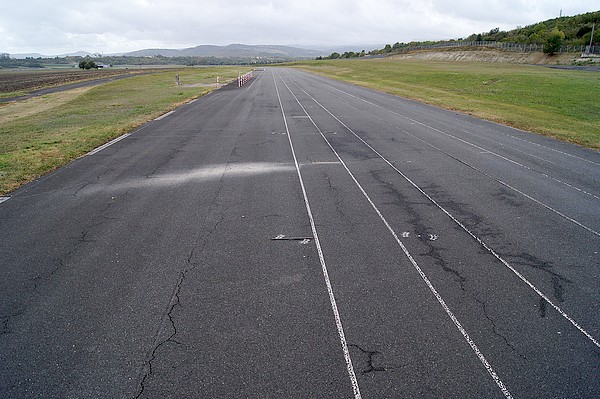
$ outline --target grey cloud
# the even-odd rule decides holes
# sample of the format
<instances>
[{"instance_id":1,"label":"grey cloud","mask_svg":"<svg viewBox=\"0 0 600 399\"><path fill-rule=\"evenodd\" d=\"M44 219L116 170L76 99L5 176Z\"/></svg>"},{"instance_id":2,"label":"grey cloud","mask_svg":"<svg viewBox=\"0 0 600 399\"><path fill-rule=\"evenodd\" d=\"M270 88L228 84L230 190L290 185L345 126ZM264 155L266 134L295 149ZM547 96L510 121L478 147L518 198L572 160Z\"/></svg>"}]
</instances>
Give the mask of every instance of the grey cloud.
<instances>
[{"instance_id":1,"label":"grey cloud","mask_svg":"<svg viewBox=\"0 0 600 399\"><path fill-rule=\"evenodd\" d=\"M401 41L451 39L496 28L509 29L557 16L561 8L566 16L600 9L600 0L542 0L490 0L485 2L432 0L418 1L394 0L309 0L292 2L288 0L257 0L250 2L225 2L218 0L189 1L185 0L88 0L84 1L60 0L52 2L33 0L22 0L0 14L0 52L37 52L52 54L81 50L109 53L152 47L178 48L206 44L246 43L251 44L337 44L391 43Z\"/></svg>"}]
</instances>

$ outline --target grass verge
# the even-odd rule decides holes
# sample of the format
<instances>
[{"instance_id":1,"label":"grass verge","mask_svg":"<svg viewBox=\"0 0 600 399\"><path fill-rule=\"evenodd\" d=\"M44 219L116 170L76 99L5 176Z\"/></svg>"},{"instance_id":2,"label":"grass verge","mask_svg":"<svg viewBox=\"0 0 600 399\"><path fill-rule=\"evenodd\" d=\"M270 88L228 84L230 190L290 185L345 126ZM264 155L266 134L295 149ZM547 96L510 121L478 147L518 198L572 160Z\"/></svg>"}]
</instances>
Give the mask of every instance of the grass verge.
<instances>
[{"instance_id":1,"label":"grass verge","mask_svg":"<svg viewBox=\"0 0 600 399\"><path fill-rule=\"evenodd\" d=\"M482 118L596 149L600 149L600 73L594 72L552 69L542 67L499 63L420 61L386 59L364 60L315 61L298 63L292 66L318 74L438 106L467 113Z\"/></svg>"},{"instance_id":2,"label":"grass verge","mask_svg":"<svg viewBox=\"0 0 600 399\"><path fill-rule=\"evenodd\" d=\"M208 68L192 68L137 76L85 89L77 89L47 95L16 103L0 104L0 195L7 194L21 185L65 164L114 138L131 131L158 116L213 90L216 77L220 76L220 83L237 77L241 67L212 67ZM175 86L175 73L180 75L181 86Z\"/></svg>"}]
</instances>

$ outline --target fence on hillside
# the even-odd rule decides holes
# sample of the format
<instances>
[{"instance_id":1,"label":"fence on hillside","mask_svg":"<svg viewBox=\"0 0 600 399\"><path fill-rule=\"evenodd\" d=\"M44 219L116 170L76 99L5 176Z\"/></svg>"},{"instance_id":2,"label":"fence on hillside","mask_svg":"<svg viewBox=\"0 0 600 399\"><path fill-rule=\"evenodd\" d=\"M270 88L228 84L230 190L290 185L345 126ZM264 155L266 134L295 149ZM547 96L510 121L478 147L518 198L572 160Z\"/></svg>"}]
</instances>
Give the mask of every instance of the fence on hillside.
<instances>
[{"instance_id":1,"label":"fence on hillside","mask_svg":"<svg viewBox=\"0 0 600 399\"><path fill-rule=\"evenodd\" d=\"M400 53L404 53L417 50L458 47L486 47L495 48L507 51L522 52L539 52L543 51L543 45L535 44L512 43L488 41L450 41L427 45L419 45L403 47L392 50L395 52ZM600 54L600 46L570 45L561 46L560 53L568 52L596 54Z\"/></svg>"}]
</instances>

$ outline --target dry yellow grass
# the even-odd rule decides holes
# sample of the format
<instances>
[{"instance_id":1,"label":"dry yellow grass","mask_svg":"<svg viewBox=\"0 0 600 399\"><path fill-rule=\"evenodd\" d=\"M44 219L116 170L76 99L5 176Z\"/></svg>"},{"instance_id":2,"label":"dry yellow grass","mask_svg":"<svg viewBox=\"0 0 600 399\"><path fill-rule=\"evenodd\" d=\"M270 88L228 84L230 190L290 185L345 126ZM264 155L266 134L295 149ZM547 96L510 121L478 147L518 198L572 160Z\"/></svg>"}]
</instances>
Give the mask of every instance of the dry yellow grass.
<instances>
[{"instance_id":1,"label":"dry yellow grass","mask_svg":"<svg viewBox=\"0 0 600 399\"><path fill-rule=\"evenodd\" d=\"M27 100L7 103L0 105L0 123L5 123L27 117L56 108L66 103L75 99L92 89L92 87L86 87L69 90L62 92L54 93L32 98Z\"/></svg>"}]
</instances>

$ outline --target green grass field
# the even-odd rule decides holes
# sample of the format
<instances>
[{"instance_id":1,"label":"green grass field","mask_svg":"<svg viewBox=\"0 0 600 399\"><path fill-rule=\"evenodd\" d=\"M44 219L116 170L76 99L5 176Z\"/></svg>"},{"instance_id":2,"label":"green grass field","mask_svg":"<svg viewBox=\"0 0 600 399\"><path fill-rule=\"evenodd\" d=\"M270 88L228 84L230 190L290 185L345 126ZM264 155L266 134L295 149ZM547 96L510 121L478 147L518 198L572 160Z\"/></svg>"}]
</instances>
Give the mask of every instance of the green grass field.
<instances>
[{"instance_id":1,"label":"green grass field","mask_svg":"<svg viewBox=\"0 0 600 399\"><path fill-rule=\"evenodd\" d=\"M385 58L387 59L318 61L298 63L295 67L348 82L438 106L471 114L475 116L600 150L600 73L596 72L552 69L543 67L496 63L413 61Z\"/></svg>"},{"instance_id":2,"label":"green grass field","mask_svg":"<svg viewBox=\"0 0 600 399\"><path fill-rule=\"evenodd\" d=\"M208 68L190 68L128 78L92 88L71 90L19 102L0 105L0 194L10 193L20 185L61 166L120 135L133 130L148 121L212 90L218 75L221 83L236 78L239 72L249 70L241 67L212 67ZM175 86L175 73L180 75L181 86Z\"/></svg>"}]
</instances>

